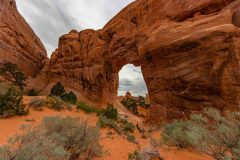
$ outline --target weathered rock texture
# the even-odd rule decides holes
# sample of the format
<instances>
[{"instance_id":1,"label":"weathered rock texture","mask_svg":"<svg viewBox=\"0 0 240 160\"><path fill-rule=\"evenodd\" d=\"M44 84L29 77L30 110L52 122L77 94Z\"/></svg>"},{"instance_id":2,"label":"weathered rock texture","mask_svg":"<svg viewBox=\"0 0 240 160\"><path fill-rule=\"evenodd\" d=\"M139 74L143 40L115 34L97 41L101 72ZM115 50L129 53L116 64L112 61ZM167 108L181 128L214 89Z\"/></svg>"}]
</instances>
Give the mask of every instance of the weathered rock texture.
<instances>
[{"instance_id":1,"label":"weathered rock texture","mask_svg":"<svg viewBox=\"0 0 240 160\"><path fill-rule=\"evenodd\" d=\"M17 64L19 68L21 68L27 76L35 77L39 73L42 68L44 64L45 60L47 60L47 54L45 49L39 39L34 33L30 27L19 13L17 10L15 0L0 0L0 63L5 62L9 62Z\"/></svg>"},{"instance_id":2,"label":"weathered rock texture","mask_svg":"<svg viewBox=\"0 0 240 160\"><path fill-rule=\"evenodd\" d=\"M0 60L13 62L18 64L26 74L37 78L29 83L29 88L33 87L46 94L53 84L60 81L68 88L73 89L83 96L98 102L113 102L117 99L118 79L118 73L123 66L130 63L141 67L148 89L153 111L149 117L156 117L160 122L187 116L191 113L202 109L211 106L221 109L236 109L240 102L240 25L240 0L137 0L124 9L117 15L101 30L85 30L80 32L74 31L62 36L59 41L59 46L48 61L44 47L28 25L18 12L14 0L0 0Z\"/></svg>"},{"instance_id":3,"label":"weathered rock texture","mask_svg":"<svg viewBox=\"0 0 240 160\"><path fill-rule=\"evenodd\" d=\"M141 67L148 89L152 105L159 106L158 117L164 120L183 117L194 111L198 111L206 107L213 106L220 109L231 108L235 109L239 105L240 91L240 44L240 0L234 0L137 0L124 9L116 16L101 30L85 30L80 32L72 31L68 34L62 36L59 42L59 46L53 54L49 63L49 69L47 73L50 82L62 81L65 85L82 93L93 100L100 101L110 101L116 99L118 84L118 72L125 65L130 63Z\"/></svg>"}]
</instances>

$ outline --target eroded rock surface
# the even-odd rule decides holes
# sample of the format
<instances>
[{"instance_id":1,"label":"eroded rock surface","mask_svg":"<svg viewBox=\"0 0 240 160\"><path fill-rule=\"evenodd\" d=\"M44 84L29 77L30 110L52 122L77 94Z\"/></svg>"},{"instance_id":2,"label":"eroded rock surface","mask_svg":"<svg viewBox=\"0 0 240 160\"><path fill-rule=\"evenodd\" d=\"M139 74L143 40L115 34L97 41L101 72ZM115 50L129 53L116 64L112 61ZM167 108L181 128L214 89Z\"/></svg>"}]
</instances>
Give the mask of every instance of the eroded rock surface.
<instances>
[{"instance_id":1,"label":"eroded rock surface","mask_svg":"<svg viewBox=\"0 0 240 160\"><path fill-rule=\"evenodd\" d=\"M142 68L144 78L148 88L151 104L159 108L158 112L151 112L152 114L156 113L159 115L150 115L150 117L158 117L163 121L184 117L195 111L199 111L209 106L213 106L222 110L226 109L236 109L239 104L240 92L240 69L239 62L240 54L239 50L240 34L240 0L197 0L137 0L117 14L102 30L85 30L80 32L72 31L68 34L62 36L59 41L59 46L53 54L48 65L49 70L44 72L49 76L48 81L52 83L60 81L66 86L76 90L92 100L110 102L115 100L117 95L118 81L118 72L125 65L131 63Z\"/></svg>"},{"instance_id":2,"label":"eroded rock surface","mask_svg":"<svg viewBox=\"0 0 240 160\"><path fill-rule=\"evenodd\" d=\"M46 51L44 47L37 36L35 35L33 31L24 19L19 13L16 6L15 0L0 0L0 63L9 62L17 64L19 68L21 68L27 76L35 77L39 73L47 59L47 55Z\"/></svg>"}]
</instances>

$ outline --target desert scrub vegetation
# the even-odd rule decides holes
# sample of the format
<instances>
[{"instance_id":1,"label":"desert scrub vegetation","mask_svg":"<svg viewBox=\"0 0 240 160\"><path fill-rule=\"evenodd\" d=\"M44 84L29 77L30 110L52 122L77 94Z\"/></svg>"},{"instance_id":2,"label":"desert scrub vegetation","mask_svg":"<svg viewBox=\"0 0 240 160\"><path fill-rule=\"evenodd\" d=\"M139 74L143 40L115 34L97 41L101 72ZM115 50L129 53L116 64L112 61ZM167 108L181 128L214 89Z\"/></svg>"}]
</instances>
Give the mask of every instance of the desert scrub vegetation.
<instances>
[{"instance_id":1,"label":"desert scrub vegetation","mask_svg":"<svg viewBox=\"0 0 240 160\"><path fill-rule=\"evenodd\" d=\"M39 98L35 98L33 99L29 102L29 106L33 108L34 110L38 111L42 111L43 109L43 105L44 107L47 103L46 104L46 100Z\"/></svg>"},{"instance_id":2,"label":"desert scrub vegetation","mask_svg":"<svg viewBox=\"0 0 240 160\"><path fill-rule=\"evenodd\" d=\"M121 102L121 104L127 108L127 109L131 111L135 114L138 114L138 110L137 109L138 105L137 100L136 100L132 98L126 98L128 99L123 99Z\"/></svg>"},{"instance_id":3,"label":"desert scrub vegetation","mask_svg":"<svg viewBox=\"0 0 240 160\"><path fill-rule=\"evenodd\" d=\"M136 143L136 138L130 133L133 133L135 129L135 128L134 124L129 122L125 119L118 117L118 112L116 108L114 108L114 106L109 104L106 108L101 110L99 119L98 120L97 125L101 128L105 128L107 127L114 130L120 135L124 135L127 140L133 143Z\"/></svg>"},{"instance_id":4,"label":"desert scrub vegetation","mask_svg":"<svg viewBox=\"0 0 240 160\"><path fill-rule=\"evenodd\" d=\"M101 110L97 108L96 108L84 103L85 102L79 102L76 107L78 109L82 110L86 113L97 113L95 114L100 115L101 114Z\"/></svg>"},{"instance_id":5,"label":"desert scrub vegetation","mask_svg":"<svg viewBox=\"0 0 240 160\"><path fill-rule=\"evenodd\" d=\"M77 100L77 96L71 91L68 93L65 92L65 88L64 87L61 83L62 82L58 82L51 88L50 95L48 96L55 97L60 97L64 102L72 104L76 104Z\"/></svg>"},{"instance_id":6,"label":"desert scrub vegetation","mask_svg":"<svg viewBox=\"0 0 240 160\"><path fill-rule=\"evenodd\" d=\"M101 114L98 120L97 125L101 128L105 128L107 127L114 130L117 134L122 135L129 141L135 143L136 143L136 138L131 134L134 133L135 127L133 123L129 122L125 119L123 119L118 117L117 119L110 119L102 115Z\"/></svg>"},{"instance_id":7,"label":"desert scrub vegetation","mask_svg":"<svg viewBox=\"0 0 240 160\"><path fill-rule=\"evenodd\" d=\"M135 99L131 97L124 98L121 102L121 104L127 108L127 109L131 111L135 114L139 114L138 111L138 106L145 108L149 108L150 105L146 103L146 101L145 97L141 96L140 96L136 99Z\"/></svg>"},{"instance_id":8,"label":"desert scrub vegetation","mask_svg":"<svg viewBox=\"0 0 240 160\"><path fill-rule=\"evenodd\" d=\"M46 103L49 108L59 111L64 110L64 105L65 107L64 101L59 97L52 96L48 96L46 99Z\"/></svg>"},{"instance_id":9,"label":"desert scrub vegetation","mask_svg":"<svg viewBox=\"0 0 240 160\"><path fill-rule=\"evenodd\" d=\"M58 82L51 88L50 95L51 96L61 97L65 92L64 86L60 83L62 82Z\"/></svg>"},{"instance_id":10,"label":"desert scrub vegetation","mask_svg":"<svg viewBox=\"0 0 240 160\"><path fill-rule=\"evenodd\" d=\"M24 74L17 66L18 65L11 63L8 62L4 63L2 67L0 69L0 75L4 77L4 79L5 79L10 82L14 85L18 87L19 87L20 90L23 91L25 86L26 86L25 82L26 78Z\"/></svg>"},{"instance_id":11,"label":"desert scrub vegetation","mask_svg":"<svg viewBox=\"0 0 240 160\"><path fill-rule=\"evenodd\" d=\"M127 137L127 139L129 142L136 143L136 137L134 135L128 134Z\"/></svg>"},{"instance_id":12,"label":"desert scrub vegetation","mask_svg":"<svg viewBox=\"0 0 240 160\"><path fill-rule=\"evenodd\" d=\"M145 148L141 150L136 150L128 155L128 160L164 160L161 155L158 151L157 149L151 148Z\"/></svg>"},{"instance_id":13,"label":"desert scrub vegetation","mask_svg":"<svg viewBox=\"0 0 240 160\"><path fill-rule=\"evenodd\" d=\"M77 100L77 98L75 94L71 91L68 93L64 93L61 97L61 99L65 102L72 104L76 104Z\"/></svg>"},{"instance_id":14,"label":"desert scrub vegetation","mask_svg":"<svg viewBox=\"0 0 240 160\"><path fill-rule=\"evenodd\" d=\"M66 118L58 117L45 117L39 127L31 128L26 128L27 132L23 132L23 134L18 135L10 139L8 144L0 147L0 160L60 160L58 159L64 160L91 159L102 154L102 148L99 143L100 132L98 128L89 126L86 121L82 121L78 118L64 117Z\"/></svg>"},{"instance_id":15,"label":"desert scrub vegetation","mask_svg":"<svg viewBox=\"0 0 240 160\"><path fill-rule=\"evenodd\" d=\"M0 69L0 75L7 81L3 83L1 81L0 89L1 87L0 96L0 118L5 118L10 117L16 115L24 115L28 114L28 107L26 107L23 103L23 94L22 92L25 86L25 82L26 78L25 76L17 66L16 64L8 63L4 63L2 67Z\"/></svg>"},{"instance_id":16,"label":"desert scrub vegetation","mask_svg":"<svg viewBox=\"0 0 240 160\"><path fill-rule=\"evenodd\" d=\"M145 108L149 108L150 106L150 105L146 103L146 98L142 96L139 96L138 99L138 106L144 107Z\"/></svg>"},{"instance_id":17,"label":"desert scrub vegetation","mask_svg":"<svg viewBox=\"0 0 240 160\"><path fill-rule=\"evenodd\" d=\"M161 143L170 146L176 146L180 148L192 148L209 155L213 157L217 160L240 160L240 114L235 112L236 113L228 113L224 116L221 115L218 110L214 109L208 109L202 114L194 115L188 120L176 120L171 123L164 126L162 136Z\"/></svg>"},{"instance_id":18,"label":"desert scrub vegetation","mask_svg":"<svg viewBox=\"0 0 240 160\"><path fill-rule=\"evenodd\" d=\"M97 123L99 127L103 128L108 127L114 129L117 133L122 134L124 134L133 133L135 129L136 128L134 124L130 122L125 119L119 118L119 116L117 120L112 119L108 119L107 117L101 115L98 120L98 123Z\"/></svg>"},{"instance_id":19,"label":"desert scrub vegetation","mask_svg":"<svg viewBox=\"0 0 240 160\"><path fill-rule=\"evenodd\" d=\"M110 119L117 120L118 114L118 112L116 108L114 108L114 106L110 104L109 104L106 109L102 109L101 112L102 115L108 119Z\"/></svg>"},{"instance_id":20,"label":"desert scrub vegetation","mask_svg":"<svg viewBox=\"0 0 240 160\"><path fill-rule=\"evenodd\" d=\"M34 89L32 89L28 91L28 96L37 96L38 95Z\"/></svg>"},{"instance_id":21,"label":"desert scrub vegetation","mask_svg":"<svg viewBox=\"0 0 240 160\"><path fill-rule=\"evenodd\" d=\"M10 117L16 115L24 115L28 114L29 109L23 103L23 98L22 93L17 87L13 86L9 88L6 93L0 94L0 118L5 118Z\"/></svg>"}]
</instances>

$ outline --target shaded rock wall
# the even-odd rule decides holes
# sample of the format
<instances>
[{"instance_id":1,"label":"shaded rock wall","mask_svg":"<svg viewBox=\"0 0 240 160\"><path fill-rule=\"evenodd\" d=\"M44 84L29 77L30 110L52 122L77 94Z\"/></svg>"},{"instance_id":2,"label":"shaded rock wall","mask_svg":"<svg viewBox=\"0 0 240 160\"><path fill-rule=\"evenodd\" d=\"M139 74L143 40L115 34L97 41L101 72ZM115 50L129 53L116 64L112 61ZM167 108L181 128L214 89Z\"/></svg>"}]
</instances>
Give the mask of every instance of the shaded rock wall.
<instances>
[{"instance_id":1,"label":"shaded rock wall","mask_svg":"<svg viewBox=\"0 0 240 160\"><path fill-rule=\"evenodd\" d=\"M0 0L0 63L4 62L9 61L18 65L24 72L28 76L35 77L39 73L47 59L47 54L45 49L38 37L34 33L33 31L24 19L19 13L16 6L15 0Z\"/></svg>"}]
</instances>

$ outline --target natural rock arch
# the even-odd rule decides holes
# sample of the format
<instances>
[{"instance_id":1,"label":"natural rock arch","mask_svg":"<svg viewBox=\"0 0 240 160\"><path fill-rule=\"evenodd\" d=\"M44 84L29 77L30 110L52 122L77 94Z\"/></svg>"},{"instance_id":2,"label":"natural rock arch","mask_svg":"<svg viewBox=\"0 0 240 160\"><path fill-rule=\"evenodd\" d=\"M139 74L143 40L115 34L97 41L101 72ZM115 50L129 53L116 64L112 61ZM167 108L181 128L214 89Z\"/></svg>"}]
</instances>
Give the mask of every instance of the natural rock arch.
<instances>
[{"instance_id":1,"label":"natural rock arch","mask_svg":"<svg viewBox=\"0 0 240 160\"><path fill-rule=\"evenodd\" d=\"M50 60L41 74L48 77L46 83L49 87L44 87L47 91L53 83L60 81L70 88L78 91L85 96L93 100L100 102L110 102L116 99L118 83L117 77L120 69L123 65L130 63L142 67L143 76L148 87L149 95L153 106L157 105L160 110L158 113L167 120L186 116L193 112L201 110L204 108L211 106L221 109L231 108L236 109L239 104L240 90L240 76L239 67L240 55L239 51L240 33L236 19L239 15L233 14L240 9L238 0L203 0L199 1L191 0L183 0L179 1L171 0L167 1L163 0L137 0L124 9L116 16L101 30L85 30L80 32L72 31L68 34L62 36L59 41L59 47L52 55Z\"/></svg>"}]
</instances>

